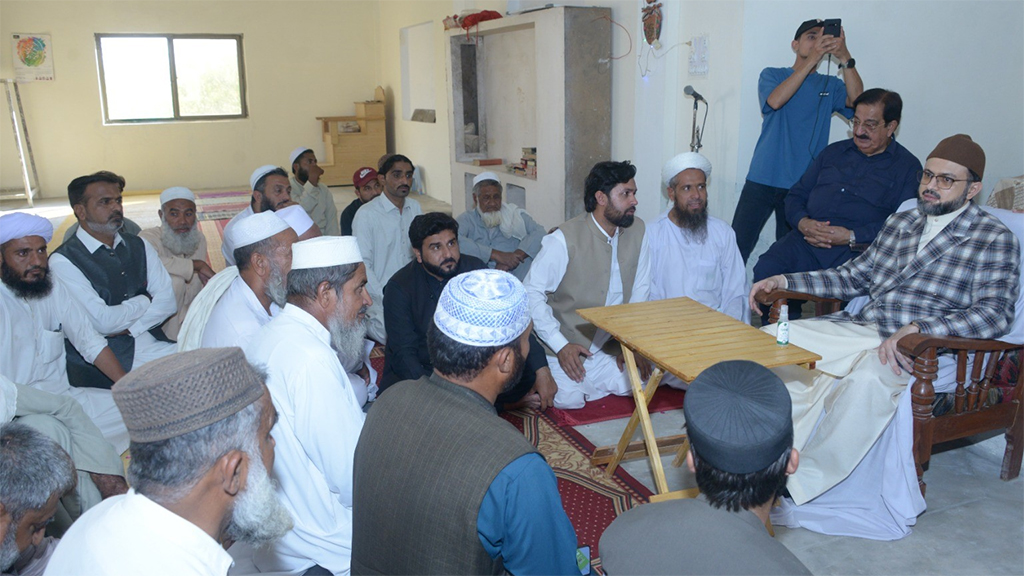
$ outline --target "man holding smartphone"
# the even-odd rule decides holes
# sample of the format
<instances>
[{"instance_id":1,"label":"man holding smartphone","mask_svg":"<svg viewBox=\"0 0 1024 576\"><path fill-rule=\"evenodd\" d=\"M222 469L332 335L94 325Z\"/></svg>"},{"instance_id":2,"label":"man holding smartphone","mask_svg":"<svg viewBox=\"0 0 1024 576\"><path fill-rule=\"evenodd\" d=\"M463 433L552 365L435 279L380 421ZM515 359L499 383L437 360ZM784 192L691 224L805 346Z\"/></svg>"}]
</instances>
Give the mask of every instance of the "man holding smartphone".
<instances>
[{"instance_id":1,"label":"man holding smartphone","mask_svg":"<svg viewBox=\"0 0 1024 576\"><path fill-rule=\"evenodd\" d=\"M835 111L850 119L853 115L852 102L863 92L863 84L846 44L845 34L838 22L811 19L800 24L791 46L797 58L792 67L764 69L759 75L758 92L763 117L762 128L732 224L742 258L746 262L754 248L764 225L774 210L776 219L776 240L786 234L790 228L786 222L783 199L791 186L804 174L811 162L828 143L830 117ZM844 80L816 73L819 63L828 53L837 58Z\"/></svg>"}]
</instances>

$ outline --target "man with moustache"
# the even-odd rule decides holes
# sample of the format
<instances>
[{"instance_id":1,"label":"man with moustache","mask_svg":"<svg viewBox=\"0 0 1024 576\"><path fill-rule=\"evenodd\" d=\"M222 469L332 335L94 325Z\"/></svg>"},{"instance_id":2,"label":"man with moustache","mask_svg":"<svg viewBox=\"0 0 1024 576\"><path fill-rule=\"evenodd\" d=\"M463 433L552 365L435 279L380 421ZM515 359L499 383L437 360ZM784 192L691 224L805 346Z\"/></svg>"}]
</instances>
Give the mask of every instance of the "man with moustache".
<instances>
[{"instance_id":1,"label":"man with moustache","mask_svg":"<svg viewBox=\"0 0 1024 576\"><path fill-rule=\"evenodd\" d=\"M449 280L465 272L486 268L485 264L476 257L460 254L459 223L446 213L432 212L415 217L408 232L416 259L393 275L384 290L385 325L389 335L385 350L385 364L380 387L382 392L399 381L416 380L434 372L427 345L427 336L441 291ZM526 405L542 411L550 407L557 389L543 350L531 332L529 337L531 346L522 375L510 389L499 394L496 405L500 408L512 408Z\"/></svg>"},{"instance_id":2,"label":"man with moustache","mask_svg":"<svg viewBox=\"0 0 1024 576\"><path fill-rule=\"evenodd\" d=\"M753 269L755 282L773 275L811 271L836 267L854 257L854 244L871 244L888 217L906 200L914 197L917 189L917 173L922 168L917 158L895 140L894 135L901 119L902 101L898 93L878 88L865 90L854 102L853 138L832 144L825 148L802 177L790 190L785 199L786 217L793 229L762 254ZM797 306L789 308L791 320L801 317Z\"/></svg>"},{"instance_id":3,"label":"man with moustache","mask_svg":"<svg viewBox=\"0 0 1024 576\"><path fill-rule=\"evenodd\" d=\"M337 210L332 193L326 185L320 182L320 178L324 172L318 165L315 153L311 149L304 147L299 147L292 152L289 158L292 174L289 178L293 199L298 202L314 222L324 235L341 236L340 223Z\"/></svg>"},{"instance_id":4,"label":"man with moustache","mask_svg":"<svg viewBox=\"0 0 1024 576\"><path fill-rule=\"evenodd\" d=\"M422 210L418 201L408 197L413 180L414 166L410 159L400 154L394 154L384 160L378 174L385 191L358 210L353 221L353 233L358 242L368 277L368 287L374 303L369 312L367 328L369 336L380 343L386 343L386 330L384 326L382 302L383 289L393 274L412 260L413 256L408 234L412 219L421 214Z\"/></svg>"},{"instance_id":5,"label":"man with moustache","mask_svg":"<svg viewBox=\"0 0 1024 576\"><path fill-rule=\"evenodd\" d=\"M275 213L270 211L252 215L239 221L230 232L232 245L236 246L234 255L238 263L238 274L211 311L202 334L201 347L205 348L234 346L245 347L262 326L268 323L286 303L287 291L287 276L291 268L291 249L297 238L296 232Z\"/></svg>"},{"instance_id":6,"label":"man with moustache","mask_svg":"<svg viewBox=\"0 0 1024 576\"><path fill-rule=\"evenodd\" d=\"M131 460L127 471L132 489L126 494L108 499L82 516L63 537L48 565L47 575L90 573L110 575L226 575L233 561L223 545L230 541L242 542L256 546L264 545L290 531L292 518L275 493L275 483L267 473L275 464L275 439L270 434L278 418L262 374L249 364L239 348L193 350L164 358L131 373L114 387L114 395L131 435Z\"/></svg>"},{"instance_id":7,"label":"man with moustache","mask_svg":"<svg viewBox=\"0 0 1024 576\"><path fill-rule=\"evenodd\" d=\"M576 309L647 301L650 289L650 270L649 249L643 221L635 217L636 198L635 167L628 162L603 161L595 165L586 178L584 194L585 213L566 222L542 240L542 247L525 280L535 330L548 351L548 362L558 388L553 402L556 408L581 408L588 401L602 398L610 394L629 395L631 388L619 343L606 332L583 320L577 313ZM638 358L645 378L650 365Z\"/></svg>"},{"instance_id":8,"label":"man with moustache","mask_svg":"<svg viewBox=\"0 0 1024 576\"><path fill-rule=\"evenodd\" d=\"M502 184L494 172L484 172L473 178L473 195L475 209L466 211L457 218L460 228L459 245L465 254L479 258L492 268L510 272L521 280L525 278L533 261L540 249L542 240L546 232L525 210L502 201Z\"/></svg>"},{"instance_id":9,"label":"man with moustache","mask_svg":"<svg viewBox=\"0 0 1024 576\"><path fill-rule=\"evenodd\" d=\"M293 244L292 268L288 275L288 304L252 339L245 351L251 362L264 364L268 372L267 384L281 417L275 429L278 456L272 471L280 483L281 498L298 522L294 529L270 547L257 551L252 561L260 571L302 572L312 568L340 575L349 571L352 534L352 467L355 448L365 416L340 358L361 357L365 332L365 314L372 301L366 291L366 272L355 238L325 236Z\"/></svg>"},{"instance_id":10,"label":"man with moustache","mask_svg":"<svg viewBox=\"0 0 1024 576\"><path fill-rule=\"evenodd\" d=\"M231 245L229 232L236 224L240 220L257 213L272 212L285 207L294 203L291 195L292 191L288 175L282 168L272 165L264 165L255 169L250 178L250 186L253 191L249 206L230 220L224 229L223 240L221 249L226 263L230 267L236 264L233 253L236 246Z\"/></svg>"},{"instance_id":11,"label":"man with moustache","mask_svg":"<svg viewBox=\"0 0 1024 576\"><path fill-rule=\"evenodd\" d=\"M106 341L93 327L91 320L70 296L62 283L53 281L48 266L46 248L53 235L52 225L43 217L15 212L0 217L0 270L3 276L0 289L0 373L15 384L37 390L39 395L21 395L22 410L50 412L55 403L43 395L56 395L74 398L118 454L128 447L127 431L108 389L71 387L68 382L65 341L70 341L86 361L91 362L114 383L125 375L125 371ZM57 411L70 413L72 408ZM98 464L105 459L97 456Z\"/></svg>"},{"instance_id":12,"label":"man with moustache","mask_svg":"<svg viewBox=\"0 0 1024 576\"><path fill-rule=\"evenodd\" d=\"M981 190L986 156L980 146L961 133L942 140L930 154L919 177L918 208L890 216L870 247L862 254L834 269L773 276L754 284L749 297L752 309L760 292L784 289L847 300L864 295L870 298L864 308L790 323L790 342L823 356L814 372L794 367L781 374L794 400L795 446L801 446L801 469L789 479L789 497L772 519L789 526L803 526L828 533L887 539L903 538L924 508L912 455L912 434L908 383L912 362L896 348L903 336L916 333L978 339L1000 338L1010 328L1019 289L1021 258L1019 240L1001 221L970 202Z\"/></svg>"},{"instance_id":13,"label":"man with moustache","mask_svg":"<svg viewBox=\"0 0 1024 576\"><path fill-rule=\"evenodd\" d=\"M576 534L563 509L554 474L544 458L518 430L495 414L494 405L499 395L518 382L530 344L531 323L528 300L522 284L510 274L494 270L475 270L452 278L442 290L429 328L428 343L434 372L416 380L401 382L381 398L370 412L356 448L354 471L355 499L352 574L580 574L576 562Z\"/></svg>"},{"instance_id":14,"label":"man with moustache","mask_svg":"<svg viewBox=\"0 0 1024 576\"><path fill-rule=\"evenodd\" d=\"M78 232L55 251L49 262L55 276L64 284L75 303L89 316L96 331L106 336L108 344L125 371L135 369L147 362L175 352L175 345L162 332L160 325L176 312L176 302L170 278L155 249L146 241L134 235L118 233L123 223L122 196L118 179L108 171L75 178L68 186L68 197L80 226ZM109 388L114 382L89 362L71 341L66 341L68 379L72 386Z\"/></svg>"},{"instance_id":15,"label":"man with moustache","mask_svg":"<svg viewBox=\"0 0 1024 576\"><path fill-rule=\"evenodd\" d=\"M163 191L160 196L161 208L157 211L162 225L142 231L139 236L154 246L170 276L177 304L177 312L160 326L168 338L175 340L191 303L206 283L215 273L206 261L207 246L205 237L198 227L195 198L193 191L183 187L172 187Z\"/></svg>"},{"instance_id":16,"label":"man with moustache","mask_svg":"<svg viewBox=\"0 0 1024 576\"><path fill-rule=\"evenodd\" d=\"M348 236L353 235L353 221L359 208L368 203L382 193L383 189L377 171L370 167L361 167L353 175L353 185L356 198L341 212L340 222L341 235Z\"/></svg>"}]
</instances>

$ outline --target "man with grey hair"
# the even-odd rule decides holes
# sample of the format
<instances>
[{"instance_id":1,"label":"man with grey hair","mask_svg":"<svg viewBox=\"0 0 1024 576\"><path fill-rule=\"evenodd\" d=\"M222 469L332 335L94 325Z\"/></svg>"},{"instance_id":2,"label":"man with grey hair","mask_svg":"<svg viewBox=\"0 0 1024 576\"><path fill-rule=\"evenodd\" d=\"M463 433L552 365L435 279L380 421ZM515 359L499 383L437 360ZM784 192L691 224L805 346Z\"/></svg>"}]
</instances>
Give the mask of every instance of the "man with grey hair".
<instances>
[{"instance_id":1,"label":"man with grey hair","mask_svg":"<svg viewBox=\"0 0 1024 576\"><path fill-rule=\"evenodd\" d=\"M300 521L285 537L255 554L253 562L260 571L301 572L311 568L337 574L349 573L352 535L352 470L355 447L364 419L355 384L346 374L342 361L362 354L366 313L372 302L366 289L367 275L355 237L323 236L294 244L288 282L288 304L254 337L245 350L250 361L264 363L268 372L267 384L281 417L275 432L279 454L272 472L281 483L280 492L285 504Z\"/></svg>"},{"instance_id":2,"label":"man with grey hair","mask_svg":"<svg viewBox=\"0 0 1024 576\"><path fill-rule=\"evenodd\" d=\"M238 348L199 349L166 357L134 371L115 385L113 393L130 433L132 459L127 470L132 488L126 495L110 498L83 515L63 537L47 568L47 574L93 573L111 575L225 575L233 561L222 545L230 540L259 546L281 536L292 527L291 517L276 496L274 483L267 473L274 465L274 440L270 434L277 418L261 373L252 367Z\"/></svg>"},{"instance_id":3,"label":"man with grey hair","mask_svg":"<svg viewBox=\"0 0 1024 576\"><path fill-rule=\"evenodd\" d=\"M503 188L498 176L492 172L484 172L473 178L473 196L475 209L466 211L457 218L459 225L459 242L462 253L477 257L487 263L489 267L512 273L522 281L526 276L534 258L540 251L542 240L546 232L525 210L502 200Z\"/></svg>"},{"instance_id":4,"label":"man with grey hair","mask_svg":"<svg viewBox=\"0 0 1024 576\"><path fill-rule=\"evenodd\" d=\"M296 232L282 219L272 212L265 212L240 220L229 233L238 267L238 275L227 290L218 300L210 314L203 332L201 346L205 348L231 346L244 347L260 328L264 325L284 306L286 299L286 280L291 264L291 248L297 237Z\"/></svg>"},{"instance_id":5,"label":"man with grey hair","mask_svg":"<svg viewBox=\"0 0 1024 576\"><path fill-rule=\"evenodd\" d=\"M273 212L281 208L294 204L291 194L292 190L287 173L284 169L273 165L264 165L255 169L250 177L250 186L253 191L251 196L250 205L230 220L224 229L221 251L227 265L232 266L236 264L234 253L236 246L232 244L230 231L239 221L255 214L266 212Z\"/></svg>"},{"instance_id":6,"label":"man with grey hair","mask_svg":"<svg viewBox=\"0 0 1024 576\"><path fill-rule=\"evenodd\" d=\"M215 273L207 262L207 242L202 232L198 227L195 196L190 189L182 187L172 187L163 191L160 196L161 208L157 211L162 225L144 230L138 234L154 247L169 275L177 304L177 312L161 325L165 335L175 341L192 302L196 296Z\"/></svg>"},{"instance_id":7,"label":"man with grey hair","mask_svg":"<svg viewBox=\"0 0 1024 576\"><path fill-rule=\"evenodd\" d=\"M0 573L21 575L41 574L54 550L57 540L45 535L46 529L58 510L58 500L75 488L75 469L70 457L61 447L41 433L24 424L10 423L0 426L0 504L4 518L0 518L0 531L4 532L0 546Z\"/></svg>"}]
</instances>

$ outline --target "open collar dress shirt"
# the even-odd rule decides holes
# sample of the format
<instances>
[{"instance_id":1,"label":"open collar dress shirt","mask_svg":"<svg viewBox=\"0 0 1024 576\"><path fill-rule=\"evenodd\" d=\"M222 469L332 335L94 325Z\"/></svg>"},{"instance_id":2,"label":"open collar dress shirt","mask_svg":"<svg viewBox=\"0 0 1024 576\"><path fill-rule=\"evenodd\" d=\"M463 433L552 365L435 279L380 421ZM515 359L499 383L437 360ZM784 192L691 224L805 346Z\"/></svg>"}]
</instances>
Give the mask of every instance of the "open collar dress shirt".
<instances>
[{"instance_id":1,"label":"open collar dress shirt","mask_svg":"<svg viewBox=\"0 0 1024 576\"><path fill-rule=\"evenodd\" d=\"M149 242L142 240L145 246L147 273L147 290L153 301L143 295L134 296L117 305L108 306L78 267L61 254L53 254L48 261L55 276L64 282L69 294L90 319L96 331L106 336L128 330L131 336L136 338L162 323L176 312L177 306L169 274L162 263L157 252ZM80 228L75 235L90 253L107 248L104 244ZM123 241L118 232L114 237L114 248Z\"/></svg>"},{"instance_id":2,"label":"open collar dress shirt","mask_svg":"<svg viewBox=\"0 0 1024 576\"><path fill-rule=\"evenodd\" d=\"M557 290L570 263L565 237L559 229L543 238L541 251L535 260L525 281L535 331L551 350L558 351L568 343L547 301L547 294ZM610 276L605 306L623 304L623 289L618 260L618 227L614 236L609 236L591 214L591 219L612 247ZM650 293L650 252L647 234L641 245L630 303L647 301ZM611 335L598 328L590 348L591 353L598 353Z\"/></svg>"},{"instance_id":3,"label":"open collar dress shirt","mask_svg":"<svg viewBox=\"0 0 1024 576\"><path fill-rule=\"evenodd\" d=\"M108 498L82 515L65 534L49 562L45 574L55 576L98 574L109 576L224 576L232 564L231 557L218 542L197 526L130 488L127 494Z\"/></svg>"},{"instance_id":4,"label":"open collar dress shirt","mask_svg":"<svg viewBox=\"0 0 1024 576\"><path fill-rule=\"evenodd\" d=\"M245 347L263 325L268 323L281 309L275 304L271 302L269 314L253 291L241 276L236 276L227 290L220 298L210 314L203 334L201 348L224 347Z\"/></svg>"},{"instance_id":5,"label":"open collar dress shirt","mask_svg":"<svg viewBox=\"0 0 1024 576\"><path fill-rule=\"evenodd\" d=\"M272 433L277 445L273 474L279 482L279 494L294 518L295 527L281 539L255 554L254 563L262 571L302 571L317 564L336 574L348 574L350 569L352 532L352 488L354 452L365 417L336 352L331 347L330 333L312 315L289 303L253 339L245 349L249 362L264 365L268 373L267 385L280 418Z\"/></svg>"}]
</instances>

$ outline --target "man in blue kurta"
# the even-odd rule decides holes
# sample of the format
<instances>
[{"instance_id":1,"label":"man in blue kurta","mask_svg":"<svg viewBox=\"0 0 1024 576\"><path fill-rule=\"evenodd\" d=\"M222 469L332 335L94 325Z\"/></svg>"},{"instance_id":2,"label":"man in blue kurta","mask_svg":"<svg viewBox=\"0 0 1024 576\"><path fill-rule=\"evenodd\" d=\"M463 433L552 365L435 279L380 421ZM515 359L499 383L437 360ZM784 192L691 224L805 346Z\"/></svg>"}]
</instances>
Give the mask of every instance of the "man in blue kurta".
<instances>
[{"instance_id":1,"label":"man in blue kurta","mask_svg":"<svg viewBox=\"0 0 1024 576\"><path fill-rule=\"evenodd\" d=\"M354 469L352 574L551 574L578 575L575 532L563 509L554 473L533 445L515 427L497 416L493 405L500 392L517 382L530 346L531 321L525 287L512 275L498 270L475 270L450 279L441 293L427 338L434 372L418 380L398 383L378 400L368 414L356 448Z\"/></svg>"},{"instance_id":2,"label":"man in blue kurta","mask_svg":"<svg viewBox=\"0 0 1024 576\"><path fill-rule=\"evenodd\" d=\"M845 31L839 37L823 35L822 20L813 19L803 22L798 28L791 46L796 55L794 66L783 68L766 68L761 72L758 84L758 97L763 120L760 134L732 224L742 258L746 262L758 241L761 231L773 211L776 217L776 240L790 231L784 213L783 201L789 188L800 178L812 161L828 144L830 119L834 112L851 119L853 102L863 92L863 84L846 44ZM842 69L843 80L816 73L818 65L827 54L834 56Z\"/></svg>"},{"instance_id":3,"label":"man in blue kurta","mask_svg":"<svg viewBox=\"0 0 1024 576\"><path fill-rule=\"evenodd\" d=\"M856 100L853 124L853 138L828 145L786 197L786 217L793 229L762 254L754 268L754 282L774 275L834 268L853 258L856 244L870 245L887 219L903 201L915 197L921 162L893 138L901 117L902 101L897 93L875 87L862 93ZM799 317L799 309L791 309L791 319Z\"/></svg>"}]
</instances>

